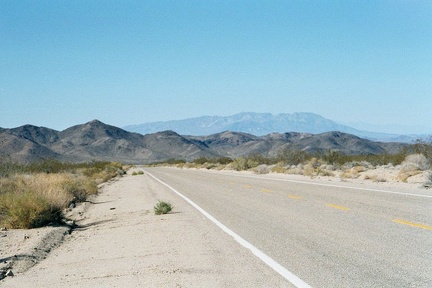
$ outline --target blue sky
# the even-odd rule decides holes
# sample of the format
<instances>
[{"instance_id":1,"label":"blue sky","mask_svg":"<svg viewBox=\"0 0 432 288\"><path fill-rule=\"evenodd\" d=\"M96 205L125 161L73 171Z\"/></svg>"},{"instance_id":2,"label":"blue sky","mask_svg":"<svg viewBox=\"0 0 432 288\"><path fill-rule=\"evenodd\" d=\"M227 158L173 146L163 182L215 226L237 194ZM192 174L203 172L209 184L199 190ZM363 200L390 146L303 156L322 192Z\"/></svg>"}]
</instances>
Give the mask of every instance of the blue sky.
<instances>
[{"instance_id":1,"label":"blue sky","mask_svg":"<svg viewBox=\"0 0 432 288\"><path fill-rule=\"evenodd\" d=\"M207 115L225 116L243 112L267 112L274 113L312 112L341 123L369 123L378 126L381 132L432 133L432 1L231 1L150 1L29 1L1 0L0 5L0 127L9 128L30 124L60 130L95 119L117 126L157 121L174 120Z\"/></svg>"}]
</instances>

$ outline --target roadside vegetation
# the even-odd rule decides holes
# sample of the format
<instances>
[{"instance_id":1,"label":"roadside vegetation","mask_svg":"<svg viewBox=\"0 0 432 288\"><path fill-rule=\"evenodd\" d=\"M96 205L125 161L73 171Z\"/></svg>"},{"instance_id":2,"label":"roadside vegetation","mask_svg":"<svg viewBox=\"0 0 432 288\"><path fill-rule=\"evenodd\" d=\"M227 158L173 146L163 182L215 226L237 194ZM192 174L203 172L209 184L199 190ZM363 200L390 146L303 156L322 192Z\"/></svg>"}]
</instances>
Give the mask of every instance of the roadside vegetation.
<instances>
[{"instance_id":1,"label":"roadside vegetation","mask_svg":"<svg viewBox=\"0 0 432 288\"><path fill-rule=\"evenodd\" d=\"M44 226L50 223L60 223L63 216L62 212L72 204L84 201L91 195L97 194L99 184L125 173L124 167L120 163L104 162L94 162L77 164L60 162L53 160L46 160L26 165L9 162L7 158L0 158L0 227L13 228L34 228Z\"/></svg>"},{"instance_id":2,"label":"roadside vegetation","mask_svg":"<svg viewBox=\"0 0 432 288\"><path fill-rule=\"evenodd\" d=\"M154 207L154 211L155 215L158 215L167 214L172 211L173 208L171 204L167 202L161 201L159 200L157 204Z\"/></svg>"},{"instance_id":3,"label":"roadside vegetation","mask_svg":"<svg viewBox=\"0 0 432 288\"><path fill-rule=\"evenodd\" d=\"M252 171L258 174L276 173L297 174L312 177L323 177L327 176L338 177L342 179L354 179L359 178L376 182L385 182L391 180L402 182L409 182L411 177L418 175L424 176L424 181L426 185L432 185L432 143L428 143L419 141L407 146L397 153L391 154L388 153L376 155L349 155L343 154L337 151L328 151L324 153L308 153L304 151L285 149L281 151L276 155L272 157L268 157L261 155L252 155L243 157L233 158L222 157L218 158L208 158L202 157L190 162L182 160L171 159L167 162L154 164L155 165L166 165L184 168L213 169L218 170ZM388 171L392 171L389 175Z\"/></svg>"}]
</instances>

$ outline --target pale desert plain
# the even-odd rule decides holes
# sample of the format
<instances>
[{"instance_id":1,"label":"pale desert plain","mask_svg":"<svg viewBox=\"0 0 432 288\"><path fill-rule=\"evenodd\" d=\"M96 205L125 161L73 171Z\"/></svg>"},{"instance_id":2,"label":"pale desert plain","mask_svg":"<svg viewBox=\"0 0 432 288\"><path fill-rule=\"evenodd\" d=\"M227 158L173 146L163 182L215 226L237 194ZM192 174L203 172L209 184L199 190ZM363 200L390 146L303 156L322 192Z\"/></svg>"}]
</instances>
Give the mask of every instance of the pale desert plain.
<instances>
[{"instance_id":1,"label":"pale desert plain","mask_svg":"<svg viewBox=\"0 0 432 288\"><path fill-rule=\"evenodd\" d=\"M188 203L146 174L132 176L132 172L142 169L138 167L128 171L127 175L101 185L98 195L84 203L79 203L76 208L67 210L68 223L76 226L71 232L69 227L49 227L27 230L0 230L0 268L3 274L9 271L9 275L0 281L0 287L293 287L293 286L226 234ZM406 182L397 181L398 170L394 168L378 168L361 172L356 179L343 179L337 176L323 176L311 178L306 176L271 173L272 176L294 180L305 181L348 184L354 186L406 191L422 191L423 194L432 195L432 189L428 189L424 184L430 175L426 171L408 178ZM171 213L164 215L154 215L153 206L161 199L170 203L175 207ZM209 173L235 173L252 174L252 172L223 171L209 171Z\"/></svg>"}]
</instances>

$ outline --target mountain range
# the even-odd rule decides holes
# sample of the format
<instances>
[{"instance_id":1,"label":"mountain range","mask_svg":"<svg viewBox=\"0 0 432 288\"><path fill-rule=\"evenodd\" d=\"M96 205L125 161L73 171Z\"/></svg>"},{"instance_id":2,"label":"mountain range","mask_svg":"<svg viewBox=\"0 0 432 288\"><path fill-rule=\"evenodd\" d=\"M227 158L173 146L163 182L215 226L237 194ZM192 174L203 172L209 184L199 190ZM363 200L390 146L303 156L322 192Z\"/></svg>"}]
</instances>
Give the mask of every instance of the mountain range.
<instances>
[{"instance_id":1,"label":"mountain range","mask_svg":"<svg viewBox=\"0 0 432 288\"><path fill-rule=\"evenodd\" d=\"M299 150L310 152L326 152L330 150L335 150L347 154L378 154L386 152L394 153L406 145L401 143L391 143L375 142L342 132L328 132L315 134L294 132L284 133L272 133L260 136L242 132L226 131L205 136L191 136L181 135L170 130L143 135L102 123L96 119L87 123L73 126L62 131L57 131L49 128L27 125L10 129L0 128L0 155L12 161L27 163L41 159L55 159L63 161L80 162L96 160L101 161L118 161L124 163L144 164L174 159L192 160L201 157L236 157L257 154L268 156L275 156L284 149Z\"/></svg>"},{"instance_id":2,"label":"mountain range","mask_svg":"<svg viewBox=\"0 0 432 288\"><path fill-rule=\"evenodd\" d=\"M268 113L249 113L241 113L230 116L204 116L180 120L176 120L161 122L153 122L136 125L129 125L122 128L128 131L144 134L155 133L159 131L171 130L183 135L208 135L218 133L225 131L242 132L260 136L266 135L274 132L279 133L284 133L293 131L317 134L332 131L339 131L351 134L374 141L391 142L399 142L410 143L418 139L425 139L427 135L405 135L365 131L353 128L349 126L340 124L313 113L272 114Z\"/></svg>"}]
</instances>

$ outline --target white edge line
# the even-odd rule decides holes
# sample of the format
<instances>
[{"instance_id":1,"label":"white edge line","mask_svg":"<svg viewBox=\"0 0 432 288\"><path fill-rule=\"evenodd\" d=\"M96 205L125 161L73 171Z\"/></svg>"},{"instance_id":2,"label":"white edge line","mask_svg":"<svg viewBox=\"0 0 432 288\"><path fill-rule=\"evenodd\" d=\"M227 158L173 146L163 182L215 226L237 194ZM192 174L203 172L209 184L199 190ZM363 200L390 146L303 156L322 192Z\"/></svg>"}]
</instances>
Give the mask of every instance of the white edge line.
<instances>
[{"instance_id":1,"label":"white edge line","mask_svg":"<svg viewBox=\"0 0 432 288\"><path fill-rule=\"evenodd\" d=\"M211 221L215 224L226 233L234 238L239 244L248 249L257 257L261 260L267 265L283 277L294 285L299 288L312 288L310 286L294 274L285 268L270 257L247 241L230 229L224 225L211 215L191 200L166 183L156 177L147 171L144 171L154 179L171 190L178 195L195 208Z\"/></svg>"}]
</instances>

